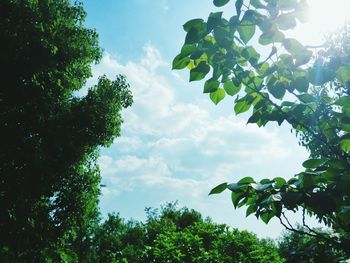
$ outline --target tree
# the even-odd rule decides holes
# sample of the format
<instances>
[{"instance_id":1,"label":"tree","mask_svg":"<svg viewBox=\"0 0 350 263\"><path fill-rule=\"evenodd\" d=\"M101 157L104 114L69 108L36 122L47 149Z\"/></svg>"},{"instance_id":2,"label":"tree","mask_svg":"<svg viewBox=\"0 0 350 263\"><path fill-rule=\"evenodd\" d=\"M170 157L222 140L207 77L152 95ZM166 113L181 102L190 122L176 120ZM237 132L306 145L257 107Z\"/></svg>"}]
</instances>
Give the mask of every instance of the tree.
<instances>
[{"instance_id":1,"label":"tree","mask_svg":"<svg viewBox=\"0 0 350 263\"><path fill-rule=\"evenodd\" d=\"M346 259L346 255L341 251L328 243L324 240L294 232L288 232L284 233L280 240L278 245L279 249L280 256L284 258L286 262L295 263L317 263L315 262L334 263L341 262ZM300 225L296 228L300 231L306 231ZM326 234L330 234L331 233L326 233L320 229L318 229L317 232L322 232Z\"/></svg>"},{"instance_id":2,"label":"tree","mask_svg":"<svg viewBox=\"0 0 350 263\"><path fill-rule=\"evenodd\" d=\"M232 202L235 207L247 206L247 215L254 214L266 223L273 217L277 217L288 230L299 231L289 224L285 211L301 210L306 231L302 233L326 240L350 253L350 154L350 93L349 38L348 28L340 35L331 37L330 41L319 47L307 47L295 39L286 37L284 31L294 28L298 22L304 23L308 7L306 0L235 0L236 14L227 20L222 16L222 12L211 13L206 21L199 18L188 21L183 27L186 32L185 42L180 53L173 59L173 69L189 68L191 81L203 80L211 71L211 76L206 79L203 92L209 94L211 100L217 105L226 95L235 97L234 110L237 115L251 110L247 123L253 123L261 127L270 122L276 122L280 125L286 121L292 128L301 143L309 152L310 158L303 163L305 169L287 181L280 177L264 179L259 182L250 177L243 178L236 183L223 183L213 189L210 194L216 194L228 189L232 192ZM337 235L326 235L314 231L305 225L305 213L314 216L321 222L332 228ZM214 5L218 7L226 5L231 0L213 0ZM259 53L260 45L270 49L270 54L265 56Z\"/></svg>"},{"instance_id":3,"label":"tree","mask_svg":"<svg viewBox=\"0 0 350 263\"><path fill-rule=\"evenodd\" d=\"M210 219L203 219L199 212L185 208L178 209L174 203L168 203L160 209L146 209L147 215L147 220L144 224L133 221L126 222L117 215L110 215L107 219L97 230L94 240L94 244L96 255L91 262L131 262L135 263L142 262L183 262L190 263L199 262L203 263L228 262L283 262L279 256L276 245L270 240L260 240L253 234L248 232L230 228L226 225L213 223Z\"/></svg>"},{"instance_id":4,"label":"tree","mask_svg":"<svg viewBox=\"0 0 350 263\"><path fill-rule=\"evenodd\" d=\"M98 223L98 202L100 175L97 161L99 146L109 146L115 137L119 135L121 121L120 110L132 104L132 97L125 78L119 75L114 82L103 76L99 79L98 84L88 90L88 94L83 97L78 95L78 91L85 85L87 78L91 76L91 65L98 62L101 57L101 50L98 45L97 35L95 31L84 27L85 13L81 4L66 0L47 0L37 1L5 0L0 2L0 31L2 74L2 87L0 91L1 132L0 175L0 254L3 261L10 262L67 262L82 261L88 247L93 225Z\"/></svg>"}]
</instances>

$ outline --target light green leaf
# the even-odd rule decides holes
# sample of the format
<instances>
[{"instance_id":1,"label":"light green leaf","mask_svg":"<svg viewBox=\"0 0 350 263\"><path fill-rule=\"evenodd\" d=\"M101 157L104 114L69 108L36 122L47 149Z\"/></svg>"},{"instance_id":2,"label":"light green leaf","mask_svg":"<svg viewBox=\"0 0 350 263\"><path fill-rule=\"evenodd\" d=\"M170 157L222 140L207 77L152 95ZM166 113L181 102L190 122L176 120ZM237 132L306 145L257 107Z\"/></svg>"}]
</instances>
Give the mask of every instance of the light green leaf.
<instances>
[{"instance_id":1,"label":"light green leaf","mask_svg":"<svg viewBox=\"0 0 350 263\"><path fill-rule=\"evenodd\" d=\"M246 44L247 44L250 39L254 36L256 28L255 22L253 18L253 16L251 12L246 11L237 29L238 32L242 41Z\"/></svg>"},{"instance_id":2,"label":"light green leaf","mask_svg":"<svg viewBox=\"0 0 350 263\"><path fill-rule=\"evenodd\" d=\"M343 66L339 68L336 72L336 76L340 82L341 81L344 84L350 80L350 66Z\"/></svg>"},{"instance_id":3,"label":"light green leaf","mask_svg":"<svg viewBox=\"0 0 350 263\"><path fill-rule=\"evenodd\" d=\"M259 43L262 45L266 45L274 43L282 42L284 39L284 34L281 32L280 31L271 29L272 30L265 31L259 38Z\"/></svg>"},{"instance_id":4,"label":"light green leaf","mask_svg":"<svg viewBox=\"0 0 350 263\"><path fill-rule=\"evenodd\" d=\"M251 104L246 101L248 100L245 99L237 101L234 107L234 110L236 114L244 113L245 112L249 110L251 106Z\"/></svg>"},{"instance_id":5,"label":"light green leaf","mask_svg":"<svg viewBox=\"0 0 350 263\"><path fill-rule=\"evenodd\" d=\"M278 25L281 30L286 30L293 29L297 24L294 16L290 14L281 14L277 19L276 21Z\"/></svg>"},{"instance_id":6,"label":"light green leaf","mask_svg":"<svg viewBox=\"0 0 350 263\"><path fill-rule=\"evenodd\" d=\"M350 106L350 96L345 96L340 98L334 103L337 105L345 107L346 106Z\"/></svg>"},{"instance_id":7,"label":"light green leaf","mask_svg":"<svg viewBox=\"0 0 350 263\"><path fill-rule=\"evenodd\" d=\"M350 152L350 139L344 139L340 141L340 145L341 149L345 152Z\"/></svg>"},{"instance_id":8,"label":"light green leaf","mask_svg":"<svg viewBox=\"0 0 350 263\"><path fill-rule=\"evenodd\" d=\"M224 89L228 95L233 96L239 92L240 90L240 85L238 86L235 85L232 80L230 80L224 83Z\"/></svg>"},{"instance_id":9,"label":"light green leaf","mask_svg":"<svg viewBox=\"0 0 350 263\"><path fill-rule=\"evenodd\" d=\"M210 93L210 98L216 106L221 100L225 99L224 98L226 93L225 93L224 89L220 88L219 88L214 92Z\"/></svg>"},{"instance_id":10,"label":"light green leaf","mask_svg":"<svg viewBox=\"0 0 350 263\"><path fill-rule=\"evenodd\" d=\"M281 188L285 183L286 185L286 180L284 178L280 177L276 177L275 179L274 177L275 187L277 188Z\"/></svg>"}]
</instances>

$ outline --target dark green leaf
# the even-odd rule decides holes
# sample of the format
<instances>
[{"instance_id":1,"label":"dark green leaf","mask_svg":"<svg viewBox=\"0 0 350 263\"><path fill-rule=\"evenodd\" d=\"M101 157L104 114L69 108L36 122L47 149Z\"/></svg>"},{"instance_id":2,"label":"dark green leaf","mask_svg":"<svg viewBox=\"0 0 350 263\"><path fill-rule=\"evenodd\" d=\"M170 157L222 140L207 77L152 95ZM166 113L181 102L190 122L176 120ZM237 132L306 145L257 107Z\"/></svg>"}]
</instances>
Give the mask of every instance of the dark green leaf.
<instances>
[{"instance_id":1,"label":"dark green leaf","mask_svg":"<svg viewBox=\"0 0 350 263\"><path fill-rule=\"evenodd\" d=\"M231 195L231 199L234 206L236 208L240 200L244 198L246 194L243 192L232 192Z\"/></svg>"},{"instance_id":2,"label":"dark green leaf","mask_svg":"<svg viewBox=\"0 0 350 263\"><path fill-rule=\"evenodd\" d=\"M246 217L247 217L251 214L255 212L256 212L257 208L257 206L255 205L251 205L247 208L246 213Z\"/></svg>"},{"instance_id":3,"label":"dark green leaf","mask_svg":"<svg viewBox=\"0 0 350 263\"><path fill-rule=\"evenodd\" d=\"M303 165L304 168L313 169L311 168L316 168L324 164L327 160L328 159L310 159L305 161L304 161L302 165Z\"/></svg>"},{"instance_id":4,"label":"dark green leaf","mask_svg":"<svg viewBox=\"0 0 350 263\"><path fill-rule=\"evenodd\" d=\"M307 77L305 76L301 76L299 77L298 77L291 82L291 87L294 91L296 89L297 91L302 92L307 92L309 87L309 81Z\"/></svg>"},{"instance_id":5,"label":"dark green leaf","mask_svg":"<svg viewBox=\"0 0 350 263\"><path fill-rule=\"evenodd\" d=\"M265 8L265 7L260 0L250 0L250 4L254 7L258 9L261 8Z\"/></svg>"},{"instance_id":6,"label":"dark green leaf","mask_svg":"<svg viewBox=\"0 0 350 263\"><path fill-rule=\"evenodd\" d=\"M251 177L246 177L242 178L242 179L238 181L238 184L244 184L255 183L254 179Z\"/></svg>"},{"instance_id":7,"label":"dark green leaf","mask_svg":"<svg viewBox=\"0 0 350 263\"><path fill-rule=\"evenodd\" d=\"M227 184L226 182L221 184L220 184L214 188L210 191L209 195L216 194L218 194L222 192L227 189Z\"/></svg>"},{"instance_id":8,"label":"dark green leaf","mask_svg":"<svg viewBox=\"0 0 350 263\"><path fill-rule=\"evenodd\" d=\"M216 7L220 7L225 5L231 0L214 0L213 2Z\"/></svg>"},{"instance_id":9,"label":"dark green leaf","mask_svg":"<svg viewBox=\"0 0 350 263\"><path fill-rule=\"evenodd\" d=\"M268 85L268 91L277 99L282 99L284 96L286 92L286 90L283 84L282 86L278 81L275 85Z\"/></svg>"},{"instance_id":10,"label":"dark green leaf","mask_svg":"<svg viewBox=\"0 0 350 263\"><path fill-rule=\"evenodd\" d=\"M195 19L190 20L183 25L184 30L187 32L188 32L192 29L197 29L195 30L200 31L203 27L204 20L199 18Z\"/></svg>"},{"instance_id":11,"label":"dark green leaf","mask_svg":"<svg viewBox=\"0 0 350 263\"><path fill-rule=\"evenodd\" d=\"M190 58L186 56L187 57L183 57L182 54L180 54L176 56L173 61L172 65L172 69L182 69L186 67L190 62Z\"/></svg>"},{"instance_id":12,"label":"dark green leaf","mask_svg":"<svg viewBox=\"0 0 350 263\"><path fill-rule=\"evenodd\" d=\"M221 83L217 80L212 78L210 79L205 82L204 89L204 93L208 93L215 92L218 88L220 84Z\"/></svg>"},{"instance_id":13,"label":"dark green leaf","mask_svg":"<svg viewBox=\"0 0 350 263\"><path fill-rule=\"evenodd\" d=\"M202 80L207 74L210 70L209 64L208 66L206 63L207 62L201 61L196 67L190 70L190 81L195 81Z\"/></svg>"},{"instance_id":14,"label":"dark green leaf","mask_svg":"<svg viewBox=\"0 0 350 263\"><path fill-rule=\"evenodd\" d=\"M235 6L237 15L237 17L239 17L241 13L241 9L243 4L243 0L236 0Z\"/></svg>"},{"instance_id":15,"label":"dark green leaf","mask_svg":"<svg viewBox=\"0 0 350 263\"><path fill-rule=\"evenodd\" d=\"M262 213L261 212L260 217L265 224L269 224L268 223L270 220L274 215L272 211L266 211Z\"/></svg>"}]
</instances>

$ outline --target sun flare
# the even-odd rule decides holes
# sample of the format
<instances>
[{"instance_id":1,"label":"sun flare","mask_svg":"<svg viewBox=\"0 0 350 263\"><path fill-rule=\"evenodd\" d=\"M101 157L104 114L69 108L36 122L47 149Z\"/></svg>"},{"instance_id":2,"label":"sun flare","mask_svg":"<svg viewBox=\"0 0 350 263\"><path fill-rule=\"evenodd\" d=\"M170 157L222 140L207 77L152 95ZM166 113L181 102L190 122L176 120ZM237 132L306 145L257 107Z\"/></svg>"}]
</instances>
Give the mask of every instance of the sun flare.
<instances>
[{"instance_id":1,"label":"sun flare","mask_svg":"<svg viewBox=\"0 0 350 263\"><path fill-rule=\"evenodd\" d=\"M331 32L336 30L340 28L346 21L350 19L350 0L307 0L310 8L309 15L309 21L304 24L300 24L292 33L293 36L306 44L317 45L322 43L327 32Z\"/></svg>"}]
</instances>

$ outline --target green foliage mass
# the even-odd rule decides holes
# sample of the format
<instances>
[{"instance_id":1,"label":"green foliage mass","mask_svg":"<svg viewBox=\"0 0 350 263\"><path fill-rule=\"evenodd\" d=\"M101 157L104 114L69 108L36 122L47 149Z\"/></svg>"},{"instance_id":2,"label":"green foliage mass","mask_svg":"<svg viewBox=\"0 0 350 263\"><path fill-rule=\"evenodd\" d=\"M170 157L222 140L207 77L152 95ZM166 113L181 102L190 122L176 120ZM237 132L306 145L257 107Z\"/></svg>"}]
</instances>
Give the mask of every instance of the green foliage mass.
<instances>
[{"instance_id":1,"label":"green foliage mass","mask_svg":"<svg viewBox=\"0 0 350 263\"><path fill-rule=\"evenodd\" d=\"M196 211L185 208L177 210L175 204L169 203L159 211L156 209L147 209L147 219L146 223L141 223L133 221L126 222L118 215L110 214L104 223L97 228L93 241L94 253L91 257L92 262L131 262L135 263L142 262L200 263L249 262L283 262L278 253L277 247L271 240L259 239L253 234L246 231L240 231L230 228L226 225L213 223L210 219L203 219L201 215Z\"/></svg>"},{"instance_id":2,"label":"green foliage mass","mask_svg":"<svg viewBox=\"0 0 350 263\"><path fill-rule=\"evenodd\" d=\"M286 262L293 263L332 263L345 262L341 260L345 260L346 256L344 252L336 248L324 240L313 237L300 234L293 232L285 232L281 238L279 242L279 251L280 255L284 258ZM297 225L297 229L300 231L307 231L302 227ZM322 230L318 229L319 233L330 234Z\"/></svg>"},{"instance_id":3,"label":"green foliage mass","mask_svg":"<svg viewBox=\"0 0 350 263\"><path fill-rule=\"evenodd\" d=\"M302 210L303 218L308 214L314 216L321 222L332 228L337 235L330 236L306 230L308 234L327 239L329 243L350 253L350 103L349 30L348 26L340 33L329 37L324 45L317 47L305 46L297 40L286 36L286 31L305 21L308 8L306 0L234 0L230 1L213 1L215 6L220 7L234 1L236 12L227 20L221 12L210 13L207 20L196 18L185 23L183 27L186 33L185 42L179 55L174 58L173 69L182 69L187 67L190 72L190 81L206 80L203 93L209 93L212 101L217 105L226 95L234 96L233 107L235 113L240 114L249 111L250 116L247 122L262 126L275 121L279 126L284 122L288 123L299 139L300 144L309 151L310 158L303 163L305 169L288 180L280 177L264 179L258 182L248 176L235 183L224 183L213 189L212 193L219 193L227 189L232 192L232 200L234 207L247 206L247 215L254 214L266 223L276 216L286 228L293 230L284 214L285 211ZM270 50L269 54L259 52L264 48Z\"/></svg>"},{"instance_id":4,"label":"green foliage mass","mask_svg":"<svg viewBox=\"0 0 350 263\"><path fill-rule=\"evenodd\" d=\"M0 60L2 64L2 84L0 92L1 149L0 156L0 254L2 262L73 262L84 257L94 225L98 223L98 202L100 175L97 160L99 146L108 146L119 133L121 121L120 110L131 105L132 97L124 77L118 76L113 82L102 75L96 85L88 90L88 94L83 97L77 95L79 90L84 87L87 78L91 77L91 64L99 61L101 53L95 31L84 27L83 23L86 15L81 4L65 0L2 0L0 4L0 39L1 47Z\"/></svg>"}]
</instances>

